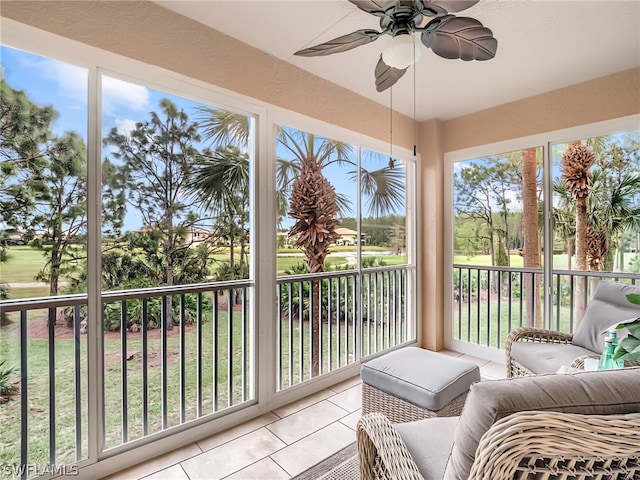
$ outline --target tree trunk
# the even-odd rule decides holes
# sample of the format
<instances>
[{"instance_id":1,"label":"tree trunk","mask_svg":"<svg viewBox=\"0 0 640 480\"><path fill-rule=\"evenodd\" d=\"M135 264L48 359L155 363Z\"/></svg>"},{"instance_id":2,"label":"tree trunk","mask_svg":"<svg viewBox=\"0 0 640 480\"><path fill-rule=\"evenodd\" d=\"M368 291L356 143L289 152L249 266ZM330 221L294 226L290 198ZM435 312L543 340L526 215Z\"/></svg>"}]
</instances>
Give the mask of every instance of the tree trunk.
<instances>
[{"instance_id":1,"label":"tree trunk","mask_svg":"<svg viewBox=\"0 0 640 480\"><path fill-rule=\"evenodd\" d=\"M166 244L167 255L166 282L167 286L172 286L174 283L174 270L173 257L174 249L170 239ZM166 323L166 330L169 331L173 329L172 312L172 297L173 296L169 295L164 298L165 303Z\"/></svg>"},{"instance_id":2,"label":"tree trunk","mask_svg":"<svg viewBox=\"0 0 640 480\"><path fill-rule=\"evenodd\" d=\"M317 377L320 373L320 352L319 348L321 323L321 310L320 281L314 280L311 283L311 297L312 306L309 319L311 328L311 337L312 373L312 377ZM308 262L308 268L311 273L320 273L324 271L324 261L328 252L316 252L315 257L311 252L307 252Z\"/></svg>"},{"instance_id":3,"label":"tree trunk","mask_svg":"<svg viewBox=\"0 0 640 480\"><path fill-rule=\"evenodd\" d=\"M55 244L51 256L50 279L50 296L57 296L58 292L59 277L59 273L61 261L60 256L57 246L59 245ZM54 326L56 323L56 315L49 315L48 322L53 321Z\"/></svg>"},{"instance_id":4,"label":"tree trunk","mask_svg":"<svg viewBox=\"0 0 640 480\"><path fill-rule=\"evenodd\" d=\"M320 306L322 300L320 293L320 281L311 281L312 310L310 318L311 326L311 339L312 371L312 377L316 377L320 375L320 342L321 320L321 311Z\"/></svg>"},{"instance_id":5,"label":"tree trunk","mask_svg":"<svg viewBox=\"0 0 640 480\"><path fill-rule=\"evenodd\" d=\"M587 237L588 233L587 218L587 200L586 196L576 198L576 269L581 272L587 272ZM583 316L585 307L584 300L586 293L586 277L580 275L576 280L575 299L574 303L575 319L575 323L574 328L577 327Z\"/></svg>"},{"instance_id":6,"label":"tree trunk","mask_svg":"<svg viewBox=\"0 0 640 480\"><path fill-rule=\"evenodd\" d=\"M54 245L54 249L51 254L50 279L50 288L49 295L53 297L58 295L59 277L61 261L60 255L57 248Z\"/></svg>"},{"instance_id":7,"label":"tree trunk","mask_svg":"<svg viewBox=\"0 0 640 480\"><path fill-rule=\"evenodd\" d=\"M523 260L525 268L540 268L541 261L538 222L537 178L536 174L537 160L537 153L535 148L522 151L522 190L523 212L523 235L524 239ZM526 301L526 308L527 324L542 328L542 322L540 292L540 283L537 275L525 275L523 288Z\"/></svg>"},{"instance_id":8,"label":"tree trunk","mask_svg":"<svg viewBox=\"0 0 640 480\"><path fill-rule=\"evenodd\" d=\"M323 273L325 260L329 252L329 246L339 237L335 234L337 207L335 197L335 189L322 174L322 167L316 163L316 159L311 155L302 165L300 175L294 180L290 201L291 216L297 220L289 232L289 236L296 239L296 245L303 247L305 254L310 274ZM320 351L319 346L321 326L321 315L320 280L311 280L311 297L313 306L310 313L313 376L319 375L320 367Z\"/></svg>"}]
</instances>

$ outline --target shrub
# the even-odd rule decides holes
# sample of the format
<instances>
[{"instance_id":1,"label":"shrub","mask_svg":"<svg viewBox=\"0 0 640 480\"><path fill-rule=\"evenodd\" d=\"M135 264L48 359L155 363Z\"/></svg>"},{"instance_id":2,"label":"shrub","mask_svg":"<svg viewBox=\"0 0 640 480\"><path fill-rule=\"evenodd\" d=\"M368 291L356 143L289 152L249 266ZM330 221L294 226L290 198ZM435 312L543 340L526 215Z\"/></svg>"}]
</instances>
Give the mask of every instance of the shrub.
<instances>
[{"instance_id":1,"label":"shrub","mask_svg":"<svg viewBox=\"0 0 640 480\"><path fill-rule=\"evenodd\" d=\"M6 360L0 360L0 399L9 395L17 390L17 381L11 378L18 368L14 365L10 366L6 364Z\"/></svg>"}]
</instances>

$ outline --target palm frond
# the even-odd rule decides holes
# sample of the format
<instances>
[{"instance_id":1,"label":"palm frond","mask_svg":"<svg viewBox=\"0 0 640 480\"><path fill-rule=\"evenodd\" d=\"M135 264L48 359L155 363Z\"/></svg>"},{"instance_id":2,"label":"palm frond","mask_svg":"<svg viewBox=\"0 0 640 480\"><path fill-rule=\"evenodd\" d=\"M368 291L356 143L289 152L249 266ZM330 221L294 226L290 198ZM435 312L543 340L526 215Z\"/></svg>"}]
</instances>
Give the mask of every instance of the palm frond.
<instances>
[{"instance_id":1,"label":"palm frond","mask_svg":"<svg viewBox=\"0 0 640 480\"><path fill-rule=\"evenodd\" d=\"M248 145L250 130L249 118L243 115L223 110L207 107L197 107L197 113L195 117L202 131L203 138L206 140L212 140L215 144L224 146L232 144L242 148Z\"/></svg>"},{"instance_id":2,"label":"palm frond","mask_svg":"<svg viewBox=\"0 0 640 480\"><path fill-rule=\"evenodd\" d=\"M191 178L188 187L193 196L200 199L205 207L216 210L226 209L233 197L239 193L247 196L249 183L249 160L247 154L242 154L237 147L219 148L210 155L203 155L200 160L193 165Z\"/></svg>"},{"instance_id":3,"label":"palm frond","mask_svg":"<svg viewBox=\"0 0 640 480\"><path fill-rule=\"evenodd\" d=\"M405 174L403 169L397 168L383 167L383 168L371 171L361 169L361 186L363 194L368 197L367 204L367 209L369 213L377 216L381 216L395 211L404 207L405 189Z\"/></svg>"}]
</instances>

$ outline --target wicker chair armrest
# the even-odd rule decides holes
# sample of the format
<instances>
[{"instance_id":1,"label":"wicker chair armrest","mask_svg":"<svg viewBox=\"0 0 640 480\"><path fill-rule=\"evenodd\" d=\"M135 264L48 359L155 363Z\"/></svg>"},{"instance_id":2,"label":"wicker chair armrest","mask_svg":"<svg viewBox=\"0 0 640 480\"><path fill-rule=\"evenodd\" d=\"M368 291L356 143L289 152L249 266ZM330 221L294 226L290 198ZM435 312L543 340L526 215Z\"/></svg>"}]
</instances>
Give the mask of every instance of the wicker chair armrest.
<instances>
[{"instance_id":1,"label":"wicker chair armrest","mask_svg":"<svg viewBox=\"0 0 640 480\"><path fill-rule=\"evenodd\" d=\"M574 335L552 330L529 327L521 327L510 332L507 339L505 346L506 363L508 367L511 365L511 350L514 342L523 341L543 343L561 343L566 344L570 343Z\"/></svg>"},{"instance_id":2,"label":"wicker chair armrest","mask_svg":"<svg viewBox=\"0 0 640 480\"><path fill-rule=\"evenodd\" d=\"M403 480L424 480L421 475L404 442L387 417L380 413L371 413L365 415L358 421L356 431L361 480L380 480L384 479Z\"/></svg>"},{"instance_id":3,"label":"wicker chair armrest","mask_svg":"<svg viewBox=\"0 0 640 480\"><path fill-rule=\"evenodd\" d=\"M640 413L621 415L586 415L555 412L529 411L515 413L496 422L482 437L477 450L469 479L474 480L486 479L501 480L516 478L545 478L567 472L569 478L580 480L597 478L616 469L626 472L625 478L637 478L640 473Z\"/></svg>"},{"instance_id":4,"label":"wicker chair armrest","mask_svg":"<svg viewBox=\"0 0 640 480\"><path fill-rule=\"evenodd\" d=\"M558 331L531 327L521 327L510 332L507 341L507 346L509 346L516 341L528 341L542 343L563 343L567 344L572 342L571 341L574 335Z\"/></svg>"}]
</instances>

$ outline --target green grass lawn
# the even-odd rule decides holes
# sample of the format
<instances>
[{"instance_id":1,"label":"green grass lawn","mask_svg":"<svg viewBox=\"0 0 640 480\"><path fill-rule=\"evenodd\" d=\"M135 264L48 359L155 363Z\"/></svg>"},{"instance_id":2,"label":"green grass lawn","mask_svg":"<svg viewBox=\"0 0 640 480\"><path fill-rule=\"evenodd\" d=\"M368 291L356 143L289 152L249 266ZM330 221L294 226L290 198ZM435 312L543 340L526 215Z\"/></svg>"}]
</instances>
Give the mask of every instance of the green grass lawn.
<instances>
[{"instance_id":1,"label":"green grass lawn","mask_svg":"<svg viewBox=\"0 0 640 480\"><path fill-rule=\"evenodd\" d=\"M28 283L35 282L35 276L42 268L45 262L42 252L28 246L12 246L6 248L8 258L7 262L0 263L0 282L9 283Z\"/></svg>"},{"instance_id":2,"label":"green grass lawn","mask_svg":"<svg viewBox=\"0 0 640 480\"><path fill-rule=\"evenodd\" d=\"M13 246L6 249L9 257L8 261L0 264L0 282L7 283L34 283L36 275L46 262L41 252L28 246ZM304 255L290 255L301 252L295 249L281 249L277 259L277 270L280 274L306 262ZM11 289L11 298L28 298L44 296L48 295L48 288L44 286L27 286ZM345 247L332 247L336 253L329 255L326 262L327 267L344 266L349 264L346 255L342 255L337 252L355 254L355 247ZM379 257L388 265L396 265L406 263L406 256L380 255ZM210 257L213 265L228 262L228 254L215 254ZM365 246L362 251L373 252L386 250L381 247Z\"/></svg>"},{"instance_id":3,"label":"green grass lawn","mask_svg":"<svg viewBox=\"0 0 640 480\"><path fill-rule=\"evenodd\" d=\"M492 266L491 255L475 255L471 256L463 255L454 255L454 264L481 266ZM567 256L564 254L555 254L553 262L554 268L562 269L566 269L568 264ZM517 268L523 267L523 257L513 253L510 257L510 267ZM544 261L544 257L541 257L541 265Z\"/></svg>"},{"instance_id":4,"label":"green grass lawn","mask_svg":"<svg viewBox=\"0 0 640 480\"><path fill-rule=\"evenodd\" d=\"M10 288L9 297L11 299L36 298L49 296L49 286L21 286L19 287L14 287Z\"/></svg>"}]
</instances>

